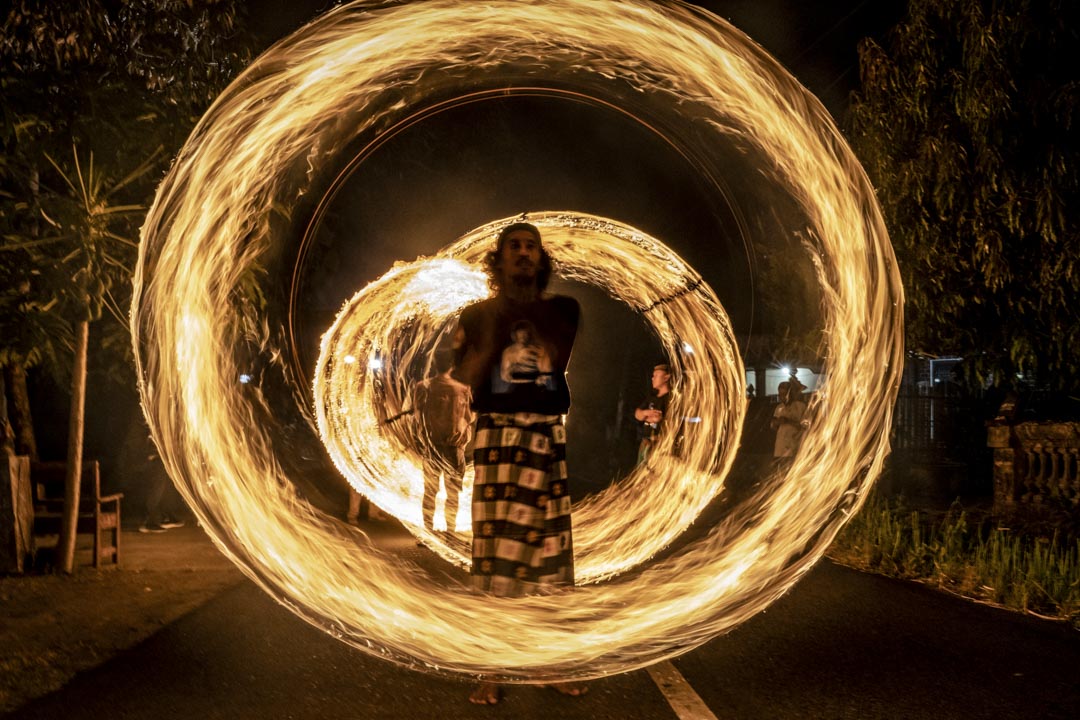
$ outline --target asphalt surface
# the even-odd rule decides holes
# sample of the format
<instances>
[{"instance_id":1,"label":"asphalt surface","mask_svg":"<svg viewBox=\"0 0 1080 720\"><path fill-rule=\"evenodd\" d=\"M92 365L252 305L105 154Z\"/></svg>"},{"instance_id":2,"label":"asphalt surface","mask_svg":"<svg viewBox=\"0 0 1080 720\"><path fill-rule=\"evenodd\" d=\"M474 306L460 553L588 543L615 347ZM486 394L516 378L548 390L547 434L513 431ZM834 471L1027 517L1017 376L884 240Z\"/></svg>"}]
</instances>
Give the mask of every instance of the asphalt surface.
<instances>
[{"instance_id":1,"label":"asphalt surface","mask_svg":"<svg viewBox=\"0 0 1080 720\"><path fill-rule=\"evenodd\" d=\"M914 584L891 580L822 562L785 597L737 629L676 660L674 665L717 718L983 718L992 719L1080 718L1080 633L1061 625L977 604ZM498 707L479 707L467 703L468 682L415 672L368 656L327 636L289 612L248 581L226 591L138 645L72 680L67 686L6 716L13 719L146 718L259 718L405 718L412 720L491 717L533 719L565 718L666 720L679 717L648 673L640 671L593 682L588 696L573 699L538 687L510 687ZM405 538L398 541L402 553L424 553Z\"/></svg>"}]
</instances>

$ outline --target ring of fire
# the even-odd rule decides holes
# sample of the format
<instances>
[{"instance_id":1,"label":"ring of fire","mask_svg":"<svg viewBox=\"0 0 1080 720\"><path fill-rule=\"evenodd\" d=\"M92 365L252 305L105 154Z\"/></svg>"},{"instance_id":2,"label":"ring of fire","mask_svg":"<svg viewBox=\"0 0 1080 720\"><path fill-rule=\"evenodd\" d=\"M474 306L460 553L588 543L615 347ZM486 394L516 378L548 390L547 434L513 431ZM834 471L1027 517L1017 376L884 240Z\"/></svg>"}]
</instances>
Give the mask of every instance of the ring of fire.
<instances>
[{"instance_id":1,"label":"ring of fire","mask_svg":"<svg viewBox=\"0 0 1080 720\"><path fill-rule=\"evenodd\" d=\"M596 285L640 313L651 307L646 316L681 382L668 412L677 417L695 413L694 441L676 456L671 435L661 438L652 459L603 493L574 504L575 576L579 584L615 576L653 556L673 541L720 491L737 446L725 439L740 437L745 405L744 373L728 318L712 290L672 251L640 231L603 218L566 212L531 213L528 220L542 230L546 249L557 259L560 276ZM444 557L462 566L469 563L459 548L447 546L445 539L424 530L419 513L423 484L420 448L424 440L385 422L388 406L399 412L415 379L409 372L394 372L430 358L435 341L464 305L487 296L486 278L478 266L500 229L512 220L504 218L473 231L434 258L400 266L354 295L325 334L315 376L316 417L320 435L336 465L358 491L401 520ZM377 357L385 360L376 371L355 358ZM668 495L668 503L642 503L640 499ZM643 276L639 268L665 268L665 272ZM468 514L468 502L462 502L462 515Z\"/></svg>"},{"instance_id":2,"label":"ring of fire","mask_svg":"<svg viewBox=\"0 0 1080 720\"><path fill-rule=\"evenodd\" d=\"M201 122L163 183L145 224L131 320L143 406L170 475L214 540L246 573L299 615L355 647L404 664L513 682L595 677L637 668L687 651L750 617L785 592L819 557L880 472L902 360L900 280L871 187L822 107L779 66L724 21L681 5L573 0L537 4L508 1L471 4L437 1L375 9L363 2L337 8L268 51L222 95ZM563 72L575 83L586 77L658 93L693 110L700 143L721 142L737 131L771 161L771 172L810 219L805 249L815 260L822 296L828 395L816 401L816 419L788 472L763 481L761 492L700 542L642 571L560 594L507 600L473 595L460 588L440 588L297 498L282 468L282 449L267 429L266 399L237 388L237 349L257 338L270 356L280 352L247 288L280 249L280 215L295 207L312 169L329 165L343 148L362 134L376 134L419 107L470 82L472 73L543 80ZM669 475L718 486L725 470L723 459ZM737 356L721 357L710 366L739 377ZM730 408L722 420L737 430L741 412ZM598 561L593 578L611 573Z\"/></svg>"}]
</instances>

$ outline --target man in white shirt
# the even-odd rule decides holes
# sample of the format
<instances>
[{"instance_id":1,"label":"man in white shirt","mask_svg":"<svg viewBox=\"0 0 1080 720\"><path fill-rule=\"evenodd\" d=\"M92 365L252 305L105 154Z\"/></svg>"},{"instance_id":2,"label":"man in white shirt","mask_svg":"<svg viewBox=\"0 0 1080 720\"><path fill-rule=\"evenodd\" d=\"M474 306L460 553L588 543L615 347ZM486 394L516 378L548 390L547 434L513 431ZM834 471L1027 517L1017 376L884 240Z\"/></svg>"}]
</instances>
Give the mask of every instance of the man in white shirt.
<instances>
[{"instance_id":1,"label":"man in white shirt","mask_svg":"<svg viewBox=\"0 0 1080 720\"><path fill-rule=\"evenodd\" d=\"M802 385L786 381L778 385L779 403L774 412L770 427L776 431L774 450L774 458L779 462L789 463L794 456L803 432L807 406L801 397Z\"/></svg>"}]
</instances>

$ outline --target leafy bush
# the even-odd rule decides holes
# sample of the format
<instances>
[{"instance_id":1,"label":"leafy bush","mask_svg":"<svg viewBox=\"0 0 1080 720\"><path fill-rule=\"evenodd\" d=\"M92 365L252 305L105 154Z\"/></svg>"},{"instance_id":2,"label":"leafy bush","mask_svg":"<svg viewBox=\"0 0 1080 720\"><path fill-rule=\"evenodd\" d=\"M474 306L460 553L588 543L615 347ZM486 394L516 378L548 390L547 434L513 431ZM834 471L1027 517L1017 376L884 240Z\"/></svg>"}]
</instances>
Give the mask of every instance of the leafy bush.
<instances>
[{"instance_id":1,"label":"leafy bush","mask_svg":"<svg viewBox=\"0 0 1080 720\"><path fill-rule=\"evenodd\" d=\"M875 495L843 529L830 549L830 557L845 564L895 577L920 580L968 597L1041 616L1062 619L1080 628L1080 538L1055 531L1048 536L1026 528L1014 529L1001 526L988 517L972 523L967 511L955 503L943 516L935 517L929 512L905 509L902 498L889 502Z\"/></svg>"}]
</instances>

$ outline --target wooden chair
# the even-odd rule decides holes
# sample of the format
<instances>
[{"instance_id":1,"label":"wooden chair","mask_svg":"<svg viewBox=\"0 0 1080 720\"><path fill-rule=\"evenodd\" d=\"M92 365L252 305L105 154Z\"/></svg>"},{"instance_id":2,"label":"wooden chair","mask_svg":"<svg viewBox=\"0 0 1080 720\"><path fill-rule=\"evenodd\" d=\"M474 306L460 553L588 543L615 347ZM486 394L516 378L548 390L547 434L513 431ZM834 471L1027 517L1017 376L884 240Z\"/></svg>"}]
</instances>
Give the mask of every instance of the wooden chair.
<instances>
[{"instance_id":1,"label":"wooden chair","mask_svg":"<svg viewBox=\"0 0 1080 720\"><path fill-rule=\"evenodd\" d=\"M122 493L101 495L99 462L93 459L83 462L77 526L77 534L93 534L93 566L98 569L103 559L111 559L114 564L119 564ZM30 475L33 492L35 535L45 535L60 534L64 503L65 478L67 466L66 462L31 462Z\"/></svg>"}]
</instances>

